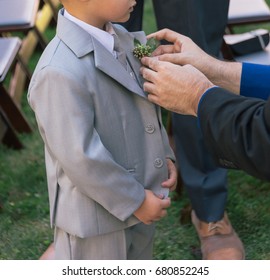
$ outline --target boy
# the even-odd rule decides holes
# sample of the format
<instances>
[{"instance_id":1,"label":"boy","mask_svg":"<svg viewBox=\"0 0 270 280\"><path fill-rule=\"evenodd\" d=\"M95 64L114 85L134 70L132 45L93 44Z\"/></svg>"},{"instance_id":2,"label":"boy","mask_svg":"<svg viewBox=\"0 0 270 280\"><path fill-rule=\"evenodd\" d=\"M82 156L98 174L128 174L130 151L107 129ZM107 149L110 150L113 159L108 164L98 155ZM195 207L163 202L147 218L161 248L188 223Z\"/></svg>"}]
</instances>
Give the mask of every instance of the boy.
<instances>
[{"instance_id":1,"label":"boy","mask_svg":"<svg viewBox=\"0 0 270 280\"><path fill-rule=\"evenodd\" d=\"M170 148L167 136L161 121L160 109L148 101L139 75L140 62L132 55L134 36L139 40L146 39L142 33L132 34L110 23L126 21L136 2L132 0L62 0L63 8L59 13L56 36L50 43L40 59L29 87L28 101L35 113L40 132L45 144L45 154L51 216L51 222L55 229L54 243L56 259L151 259L154 228L153 223L166 215L166 209L171 204L167 194L168 189L174 190L176 182L176 170L172 161L174 156ZM114 42L118 38L125 50L127 58L120 63L121 55L114 50Z\"/></svg>"}]
</instances>

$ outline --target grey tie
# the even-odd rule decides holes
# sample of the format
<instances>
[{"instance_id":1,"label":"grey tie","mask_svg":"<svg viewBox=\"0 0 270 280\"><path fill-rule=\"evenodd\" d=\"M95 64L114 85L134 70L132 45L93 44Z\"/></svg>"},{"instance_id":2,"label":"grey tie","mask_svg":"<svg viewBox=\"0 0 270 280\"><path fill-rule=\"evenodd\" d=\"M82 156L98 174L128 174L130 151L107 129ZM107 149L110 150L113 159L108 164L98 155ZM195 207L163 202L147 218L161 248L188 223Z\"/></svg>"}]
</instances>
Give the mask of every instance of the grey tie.
<instances>
[{"instance_id":1,"label":"grey tie","mask_svg":"<svg viewBox=\"0 0 270 280\"><path fill-rule=\"evenodd\" d=\"M126 54L123 48L121 48L119 39L117 35L115 34L113 34L114 42L114 51L116 52L117 56L117 58L121 64L122 64L125 69L127 70L127 65Z\"/></svg>"}]
</instances>

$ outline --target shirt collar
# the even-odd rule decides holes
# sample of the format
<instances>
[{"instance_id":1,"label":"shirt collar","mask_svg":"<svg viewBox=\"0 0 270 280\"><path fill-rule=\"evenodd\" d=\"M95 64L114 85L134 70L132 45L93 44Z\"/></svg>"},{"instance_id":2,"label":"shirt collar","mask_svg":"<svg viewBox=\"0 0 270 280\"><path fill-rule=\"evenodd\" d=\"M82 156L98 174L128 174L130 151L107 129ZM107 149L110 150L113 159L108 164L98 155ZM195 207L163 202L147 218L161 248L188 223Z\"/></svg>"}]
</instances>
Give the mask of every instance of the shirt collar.
<instances>
[{"instance_id":1,"label":"shirt collar","mask_svg":"<svg viewBox=\"0 0 270 280\"><path fill-rule=\"evenodd\" d=\"M111 23L107 23L106 26L106 31L100 29L84 22L68 13L65 9L64 11L64 17L77 24L78 25L92 36L102 44L108 51L114 55L115 55L115 53L113 49L114 47L114 41L113 34L115 34L115 32Z\"/></svg>"}]
</instances>

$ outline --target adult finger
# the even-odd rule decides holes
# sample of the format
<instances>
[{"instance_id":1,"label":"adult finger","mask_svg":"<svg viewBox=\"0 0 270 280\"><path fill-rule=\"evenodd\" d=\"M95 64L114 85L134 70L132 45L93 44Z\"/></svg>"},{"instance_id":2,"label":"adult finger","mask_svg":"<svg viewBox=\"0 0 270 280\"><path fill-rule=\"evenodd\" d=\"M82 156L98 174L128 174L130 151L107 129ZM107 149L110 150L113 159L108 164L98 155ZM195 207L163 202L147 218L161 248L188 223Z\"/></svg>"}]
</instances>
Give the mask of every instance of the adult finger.
<instances>
[{"instance_id":1,"label":"adult finger","mask_svg":"<svg viewBox=\"0 0 270 280\"><path fill-rule=\"evenodd\" d=\"M158 102L157 98L156 97L156 86L152 83L149 82L145 82L143 85L143 90L148 93L148 97L149 101L154 102L154 103Z\"/></svg>"},{"instance_id":2,"label":"adult finger","mask_svg":"<svg viewBox=\"0 0 270 280\"><path fill-rule=\"evenodd\" d=\"M176 32L169 29L163 29L161 30L156 32L148 35L147 38L153 38L153 37L157 39L158 40L165 40L171 43L175 43L182 40L179 40L184 36Z\"/></svg>"},{"instance_id":3,"label":"adult finger","mask_svg":"<svg viewBox=\"0 0 270 280\"><path fill-rule=\"evenodd\" d=\"M158 96L154 94L149 93L147 98L148 98L149 101L161 107L161 104L160 104Z\"/></svg>"},{"instance_id":4,"label":"adult finger","mask_svg":"<svg viewBox=\"0 0 270 280\"><path fill-rule=\"evenodd\" d=\"M168 53L174 53L175 51L175 49L173 45L161 45L157 47L152 53L152 57L157 56L158 56Z\"/></svg>"},{"instance_id":5,"label":"adult finger","mask_svg":"<svg viewBox=\"0 0 270 280\"><path fill-rule=\"evenodd\" d=\"M141 63L145 66L146 66L152 70L156 72L160 72L158 71L163 69L162 68L166 66L168 63L165 61L161 61L157 58L159 57L144 57L141 59ZM153 76L156 77L156 76L157 75Z\"/></svg>"},{"instance_id":6,"label":"adult finger","mask_svg":"<svg viewBox=\"0 0 270 280\"><path fill-rule=\"evenodd\" d=\"M187 55L186 55L179 53L172 53L170 54L163 54L159 56L158 57L159 61L164 61L172 63L178 65L182 66L186 64L188 64L188 59Z\"/></svg>"},{"instance_id":7,"label":"adult finger","mask_svg":"<svg viewBox=\"0 0 270 280\"><path fill-rule=\"evenodd\" d=\"M144 57L141 59L141 63L149 68L150 68L155 71L157 71L159 62L157 57Z\"/></svg>"},{"instance_id":8,"label":"adult finger","mask_svg":"<svg viewBox=\"0 0 270 280\"><path fill-rule=\"evenodd\" d=\"M144 79L148 81L153 83L156 79L157 74L155 70L150 69L152 64L148 63L147 64L146 66L149 65L147 69L147 67L141 67L140 72Z\"/></svg>"}]
</instances>

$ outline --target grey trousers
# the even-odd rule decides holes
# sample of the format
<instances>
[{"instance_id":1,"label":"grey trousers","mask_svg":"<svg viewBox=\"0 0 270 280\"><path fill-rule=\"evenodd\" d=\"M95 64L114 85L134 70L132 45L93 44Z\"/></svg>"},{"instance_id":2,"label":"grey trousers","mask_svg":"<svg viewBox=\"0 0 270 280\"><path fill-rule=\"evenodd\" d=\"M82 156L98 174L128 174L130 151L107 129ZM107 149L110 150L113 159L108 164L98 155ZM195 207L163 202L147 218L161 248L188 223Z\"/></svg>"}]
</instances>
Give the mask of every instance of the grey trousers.
<instances>
[{"instance_id":1,"label":"grey trousers","mask_svg":"<svg viewBox=\"0 0 270 280\"><path fill-rule=\"evenodd\" d=\"M86 238L81 238L71 235L57 227L55 229L55 238L54 242L55 246L55 259L58 260L137 260L148 260L152 259L153 244L153 240L155 229L155 225L145 225L140 223L126 229L92 237Z\"/></svg>"}]
</instances>

